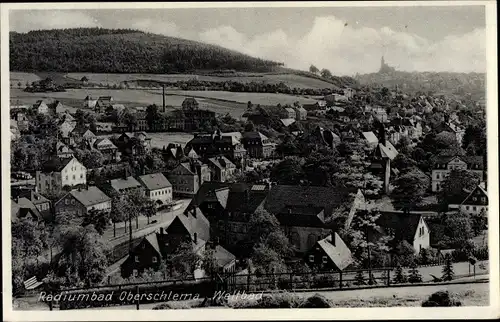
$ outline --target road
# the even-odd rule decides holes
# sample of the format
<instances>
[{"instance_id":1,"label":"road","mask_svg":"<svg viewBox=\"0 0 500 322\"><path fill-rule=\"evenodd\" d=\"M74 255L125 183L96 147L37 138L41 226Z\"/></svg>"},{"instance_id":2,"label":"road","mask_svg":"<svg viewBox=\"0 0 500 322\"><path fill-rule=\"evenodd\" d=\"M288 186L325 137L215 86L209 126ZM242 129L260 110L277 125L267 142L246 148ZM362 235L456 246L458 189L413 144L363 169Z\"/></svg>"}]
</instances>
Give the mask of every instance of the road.
<instances>
[{"instance_id":1,"label":"road","mask_svg":"<svg viewBox=\"0 0 500 322\"><path fill-rule=\"evenodd\" d=\"M179 209L172 211L160 211L154 217L149 218L150 222L157 221L156 223L147 224L148 220L147 216L142 216L138 217L139 229L136 229L136 220L132 219L132 238L135 238L143 236L157 230L162 227L167 223L171 221L178 215L182 214L189 204L192 199L181 199L181 206ZM125 223L117 223L116 228L116 237L114 237L113 228L112 226L104 232L103 237L109 240L111 246L115 246L129 239L128 226L127 228L127 232L125 232Z\"/></svg>"}]
</instances>

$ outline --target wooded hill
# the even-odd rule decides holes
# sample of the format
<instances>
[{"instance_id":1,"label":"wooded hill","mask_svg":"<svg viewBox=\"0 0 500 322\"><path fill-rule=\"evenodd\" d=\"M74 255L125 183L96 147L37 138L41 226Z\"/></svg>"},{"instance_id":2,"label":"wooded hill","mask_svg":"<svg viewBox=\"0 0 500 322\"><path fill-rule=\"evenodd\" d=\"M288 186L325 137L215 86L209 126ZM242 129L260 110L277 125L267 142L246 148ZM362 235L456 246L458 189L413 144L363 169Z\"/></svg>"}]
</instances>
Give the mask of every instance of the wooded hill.
<instances>
[{"instance_id":1,"label":"wooded hill","mask_svg":"<svg viewBox=\"0 0 500 322\"><path fill-rule=\"evenodd\" d=\"M256 58L217 46L183 39L164 36L127 29L76 28L72 29L41 30L24 33L10 32L10 71L16 71L33 72L37 71L68 72L121 73L184 73L199 70L227 70L257 72L268 72L280 67L282 63Z\"/></svg>"}]
</instances>

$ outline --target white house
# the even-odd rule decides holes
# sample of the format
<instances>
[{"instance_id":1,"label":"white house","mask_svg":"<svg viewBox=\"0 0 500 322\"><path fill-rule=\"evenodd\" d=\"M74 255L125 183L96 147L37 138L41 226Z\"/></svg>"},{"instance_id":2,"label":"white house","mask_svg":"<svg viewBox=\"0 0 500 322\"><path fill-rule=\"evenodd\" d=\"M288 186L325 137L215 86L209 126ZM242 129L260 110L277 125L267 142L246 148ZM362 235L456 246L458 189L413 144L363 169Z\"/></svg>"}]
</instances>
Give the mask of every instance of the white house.
<instances>
[{"instance_id":1,"label":"white house","mask_svg":"<svg viewBox=\"0 0 500 322\"><path fill-rule=\"evenodd\" d=\"M165 176L161 173L155 173L153 174L143 175L138 177L137 181L142 184L145 190L145 196L151 200L155 201L160 204L168 204L172 202L172 185Z\"/></svg>"},{"instance_id":2,"label":"white house","mask_svg":"<svg viewBox=\"0 0 500 322\"><path fill-rule=\"evenodd\" d=\"M53 158L42 165L42 169L36 172L36 191L43 194L49 192L60 191L65 187L74 187L80 185L86 185L86 177L87 171L86 167L82 164L74 157L67 158Z\"/></svg>"}]
</instances>

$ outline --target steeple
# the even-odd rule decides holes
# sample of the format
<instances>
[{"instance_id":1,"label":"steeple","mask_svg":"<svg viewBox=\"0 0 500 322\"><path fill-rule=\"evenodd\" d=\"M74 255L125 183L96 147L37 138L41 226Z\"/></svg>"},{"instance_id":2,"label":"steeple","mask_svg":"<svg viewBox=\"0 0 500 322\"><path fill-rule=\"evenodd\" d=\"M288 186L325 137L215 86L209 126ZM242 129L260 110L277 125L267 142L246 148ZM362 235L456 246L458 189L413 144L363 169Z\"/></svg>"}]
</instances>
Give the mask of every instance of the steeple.
<instances>
[{"instance_id":1,"label":"steeple","mask_svg":"<svg viewBox=\"0 0 500 322\"><path fill-rule=\"evenodd\" d=\"M385 60L383 55L382 54L381 61L381 65L380 69L383 70L385 66Z\"/></svg>"}]
</instances>

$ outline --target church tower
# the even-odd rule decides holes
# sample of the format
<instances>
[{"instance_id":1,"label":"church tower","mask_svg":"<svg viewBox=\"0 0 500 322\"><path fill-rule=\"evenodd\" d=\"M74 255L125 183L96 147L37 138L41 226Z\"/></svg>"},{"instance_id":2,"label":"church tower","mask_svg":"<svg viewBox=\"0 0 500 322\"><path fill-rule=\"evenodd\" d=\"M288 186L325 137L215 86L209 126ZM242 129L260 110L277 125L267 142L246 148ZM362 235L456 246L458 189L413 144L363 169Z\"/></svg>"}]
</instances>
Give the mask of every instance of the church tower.
<instances>
[{"instance_id":1,"label":"church tower","mask_svg":"<svg viewBox=\"0 0 500 322\"><path fill-rule=\"evenodd\" d=\"M381 58L381 63L380 70L383 70L385 66L385 60L383 54Z\"/></svg>"}]
</instances>

